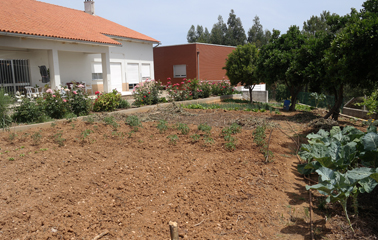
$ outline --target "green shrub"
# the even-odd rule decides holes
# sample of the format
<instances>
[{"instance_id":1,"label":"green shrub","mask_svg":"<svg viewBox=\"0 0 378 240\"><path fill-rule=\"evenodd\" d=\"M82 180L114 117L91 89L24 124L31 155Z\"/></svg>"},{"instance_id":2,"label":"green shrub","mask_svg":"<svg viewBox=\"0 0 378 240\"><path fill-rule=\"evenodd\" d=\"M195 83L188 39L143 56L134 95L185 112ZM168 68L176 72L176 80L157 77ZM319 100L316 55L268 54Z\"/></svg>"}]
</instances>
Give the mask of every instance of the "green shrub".
<instances>
[{"instance_id":1,"label":"green shrub","mask_svg":"<svg viewBox=\"0 0 378 240\"><path fill-rule=\"evenodd\" d=\"M118 108L126 109L130 108L130 104L127 100L123 99L121 99L119 103Z\"/></svg>"},{"instance_id":2,"label":"green shrub","mask_svg":"<svg viewBox=\"0 0 378 240\"><path fill-rule=\"evenodd\" d=\"M201 124L198 126L198 130L208 133L210 133L210 132L212 128L212 127L206 124Z\"/></svg>"},{"instance_id":3,"label":"green shrub","mask_svg":"<svg viewBox=\"0 0 378 240\"><path fill-rule=\"evenodd\" d=\"M119 106L121 97L121 94L117 92L118 91L114 89L111 93L104 93L106 94L98 93L97 91L97 97L95 100L93 107L93 111L97 112L108 111L113 111Z\"/></svg>"},{"instance_id":4,"label":"green shrub","mask_svg":"<svg viewBox=\"0 0 378 240\"><path fill-rule=\"evenodd\" d=\"M16 108L14 113L12 117L16 122L23 123L30 123L45 122L43 121L47 119L46 118L45 114L43 110L43 107L35 102L33 102L28 98L23 98L21 104L20 102L20 106Z\"/></svg>"}]
</instances>

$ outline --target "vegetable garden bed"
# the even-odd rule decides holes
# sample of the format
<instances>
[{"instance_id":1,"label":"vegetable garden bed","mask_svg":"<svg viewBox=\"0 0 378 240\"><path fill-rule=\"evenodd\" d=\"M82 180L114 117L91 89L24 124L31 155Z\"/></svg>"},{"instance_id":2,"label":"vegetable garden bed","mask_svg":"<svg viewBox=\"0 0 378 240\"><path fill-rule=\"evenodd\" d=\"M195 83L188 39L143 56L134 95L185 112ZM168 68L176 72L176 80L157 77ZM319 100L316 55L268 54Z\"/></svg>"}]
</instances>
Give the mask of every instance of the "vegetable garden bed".
<instances>
[{"instance_id":1,"label":"vegetable garden bed","mask_svg":"<svg viewBox=\"0 0 378 240\"><path fill-rule=\"evenodd\" d=\"M261 112L214 109L183 109L174 105L169 105L164 108L158 107L148 112L130 116L123 113L101 114L78 120L73 119L51 124L46 128L33 128L20 132L0 132L0 163L1 167L0 210L0 239L92 239L102 233L107 233L100 239L169 239L169 221L178 221L181 239L308 239L310 235L310 224L308 196L302 176L296 170L298 160L294 154L297 145L287 136L302 139L311 130L307 126L308 122L317 117L317 112L274 113L269 111ZM315 207L313 218L315 237L333 239L350 236L350 231L339 207L327 206L327 210L320 210L321 197L312 200ZM273 132L269 148L274 154L268 163L254 139L254 131L261 125L268 127L280 125L283 132L277 130ZM375 230L362 215L354 225L357 237L370 238L377 236ZM233 137L234 147L228 144ZM344 120L339 124L344 125L348 123Z\"/></svg>"}]
</instances>

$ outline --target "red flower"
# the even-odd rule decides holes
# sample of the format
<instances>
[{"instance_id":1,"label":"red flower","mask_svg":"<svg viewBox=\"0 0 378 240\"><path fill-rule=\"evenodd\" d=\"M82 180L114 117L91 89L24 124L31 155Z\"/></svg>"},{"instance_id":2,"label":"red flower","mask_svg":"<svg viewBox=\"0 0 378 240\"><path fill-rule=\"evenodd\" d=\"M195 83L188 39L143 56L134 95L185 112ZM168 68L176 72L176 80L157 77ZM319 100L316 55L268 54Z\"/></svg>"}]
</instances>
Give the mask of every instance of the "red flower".
<instances>
[{"instance_id":1,"label":"red flower","mask_svg":"<svg viewBox=\"0 0 378 240\"><path fill-rule=\"evenodd\" d=\"M98 91L95 92L96 96L97 95L101 93Z\"/></svg>"},{"instance_id":2,"label":"red flower","mask_svg":"<svg viewBox=\"0 0 378 240\"><path fill-rule=\"evenodd\" d=\"M186 81L186 78L184 78L183 81Z\"/></svg>"},{"instance_id":3,"label":"red flower","mask_svg":"<svg viewBox=\"0 0 378 240\"><path fill-rule=\"evenodd\" d=\"M143 97L146 98L146 96Z\"/></svg>"},{"instance_id":4,"label":"red flower","mask_svg":"<svg viewBox=\"0 0 378 240\"><path fill-rule=\"evenodd\" d=\"M147 93L150 94L150 92Z\"/></svg>"}]
</instances>

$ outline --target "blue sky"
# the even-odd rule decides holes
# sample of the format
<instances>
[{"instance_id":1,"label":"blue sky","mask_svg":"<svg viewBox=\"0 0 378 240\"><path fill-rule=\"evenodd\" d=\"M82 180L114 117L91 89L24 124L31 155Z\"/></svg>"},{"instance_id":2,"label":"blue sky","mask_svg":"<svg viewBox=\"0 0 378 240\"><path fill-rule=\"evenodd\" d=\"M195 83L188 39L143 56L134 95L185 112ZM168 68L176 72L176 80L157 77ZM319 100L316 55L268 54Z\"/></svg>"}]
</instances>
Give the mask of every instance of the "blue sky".
<instances>
[{"instance_id":1,"label":"blue sky","mask_svg":"<svg viewBox=\"0 0 378 240\"><path fill-rule=\"evenodd\" d=\"M302 28L303 22L309 19L313 15L319 15L324 10L343 15L350 13L351 8L361 9L364 1L360 0L262 0L231 0L226 1L222 0L168 0L156 1L150 0L136 1L114 0L95 0L95 14L122 25L159 40L163 46L187 43L186 36L191 25L201 25L211 31L213 24L217 22L218 15L221 15L226 23L231 9L234 9L236 16L240 18L244 27L246 34L253 24L253 19L257 14L264 29L278 29L284 34L291 25L296 25ZM40 1L80 10L84 10L84 0L40 0Z\"/></svg>"}]
</instances>

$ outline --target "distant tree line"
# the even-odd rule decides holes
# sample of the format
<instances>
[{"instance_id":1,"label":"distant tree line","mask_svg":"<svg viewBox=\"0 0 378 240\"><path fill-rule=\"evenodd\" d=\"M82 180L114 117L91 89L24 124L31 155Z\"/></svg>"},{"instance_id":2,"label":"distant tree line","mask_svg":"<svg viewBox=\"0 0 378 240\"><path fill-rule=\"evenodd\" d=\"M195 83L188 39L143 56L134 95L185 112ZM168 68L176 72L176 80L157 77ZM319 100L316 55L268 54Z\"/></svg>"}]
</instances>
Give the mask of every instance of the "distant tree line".
<instances>
[{"instance_id":1,"label":"distant tree line","mask_svg":"<svg viewBox=\"0 0 378 240\"><path fill-rule=\"evenodd\" d=\"M205 27L205 29L199 24L196 28L193 24L190 28L187 35L187 41L190 43L197 42L224 45L234 46L243 45L247 43L251 43L259 48L264 45L267 44L272 35L271 31L267 30L264 31L263 26L261 25L259 17L256 15L253 21L253 26L249 29L247 37L241 21L239 17L238 18L232 9L226 24L225 24L221 15L218 16L218 22L213 25L211 32Z\"/></svg>"}]
</instances>

